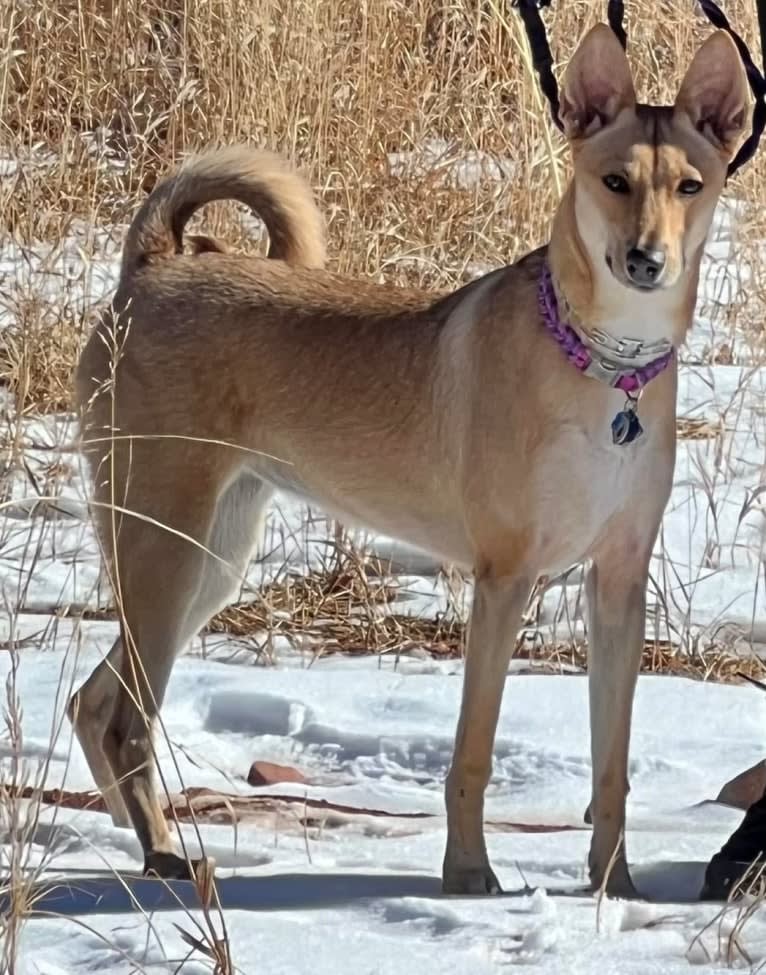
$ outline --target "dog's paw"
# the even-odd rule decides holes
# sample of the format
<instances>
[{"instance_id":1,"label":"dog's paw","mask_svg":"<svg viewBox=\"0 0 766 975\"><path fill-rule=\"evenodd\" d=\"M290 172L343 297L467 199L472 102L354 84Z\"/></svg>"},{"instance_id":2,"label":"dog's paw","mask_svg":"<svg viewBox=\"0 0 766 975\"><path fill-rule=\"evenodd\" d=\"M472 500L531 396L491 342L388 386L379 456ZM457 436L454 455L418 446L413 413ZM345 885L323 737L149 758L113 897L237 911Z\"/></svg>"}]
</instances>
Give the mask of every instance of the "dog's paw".
<instances>
[{"instance_id":1,"label":"dog's paw","mask_svg":"<svg viewBox=\"0 0 766 975\"><path fill-rule=\"evenodd\" d=\"M753 862L730 860L718 854L711 859L706 869L703 887L700 894L700 900L721 900L736 899L745 895L760 897L766 892L766 866L762 859Z\"/></svg>"},{"instance_id":2,"label":"dog's paw","mask_svg":"<svg viewBox=\"0 0 766 975\"><path fill-rule=\"evenodd\" d=\"M445 894L479 896L497 895L502 893L502 889L496 876L490 866L476 868L444 869L442 889Z\"/></svg>"},{"instance_id":3,"label":"dog's paw","mask_svg":"<svg viewBox=\"0 0 766 975\"><path fill-rule=\"evenodd\" d=\"M616 899L629 900L641 899L641 895L636 888L631 878L626 863L618 861L610 870L605 883L603 874L598 871L591 869L590 876L591 886L595 893L603 889L608 897Z\"/></svg>"}]
</instances>

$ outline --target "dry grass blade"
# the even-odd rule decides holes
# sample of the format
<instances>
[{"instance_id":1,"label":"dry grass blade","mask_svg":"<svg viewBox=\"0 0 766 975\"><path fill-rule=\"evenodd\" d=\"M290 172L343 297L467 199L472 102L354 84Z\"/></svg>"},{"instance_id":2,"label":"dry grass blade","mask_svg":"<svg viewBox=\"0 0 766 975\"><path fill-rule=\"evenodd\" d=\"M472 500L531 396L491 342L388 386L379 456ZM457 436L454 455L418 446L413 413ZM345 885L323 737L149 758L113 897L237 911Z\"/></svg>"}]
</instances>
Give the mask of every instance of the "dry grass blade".
<instances>
[{"instance_id":1,"label":"dry grass blade","mask_svg":"<svg viewBox=\"0 0 766 975\"><path fill-rule=\"evenodd\" d=\"M766 693L766 683L755 678L753 676L742 671L737 671L736 676L740 677L762 691Z\"/></svg>"},{"instance_id":2,"label":"dry grass blade","mask_svg":"<svg viewBox=\"0 0 766 975\"><path fill-rule=\"evenodd\" d=\"M401 587L385 566L372 560L362 564L357 559L302 573L286 573L263 587L255 600L232 605L211 620L209 631L234 636L246 646L260 647L267 637L281 636L296 648L316 654L402 654L414 650L440 658L461 658L464 652L467 627L465 615L458 610L431 618L397 610ZM654 638L646 642L641 664L641 672L729 682L766 677L766 665L757 654L745 655L720 638L691 654L676 641ZM573 636L559 640L540 639L530 630L520 632L514 660L526 662L543 672L584 673L587 669L587 641Z\"/></svg>"},{"instance_id":3,"label":"dry grass blade","mask_svg":"<svg viewBox=\"0 0 766 975\"><path fill-rule=\"evenodd\" d=\"M682 440L707 440L715 438L719 432L718 427L706 419L690 417L678 417L676 425L677 433L678 438Z\"/></svg>"},{"instance_id":4,"label":"dry grass blade","mask_svg":"<svg viewBox=\"0 0 766 975\"><path fill-rule=\"evenodd\" d=\"M604 900L607 896L607 890L612 872L620 854L624 849L624 831L621 829L617 843L610 856L598 893L596 913L596 931L600 934L602 908Z\"/></svg>"}]
</instances>

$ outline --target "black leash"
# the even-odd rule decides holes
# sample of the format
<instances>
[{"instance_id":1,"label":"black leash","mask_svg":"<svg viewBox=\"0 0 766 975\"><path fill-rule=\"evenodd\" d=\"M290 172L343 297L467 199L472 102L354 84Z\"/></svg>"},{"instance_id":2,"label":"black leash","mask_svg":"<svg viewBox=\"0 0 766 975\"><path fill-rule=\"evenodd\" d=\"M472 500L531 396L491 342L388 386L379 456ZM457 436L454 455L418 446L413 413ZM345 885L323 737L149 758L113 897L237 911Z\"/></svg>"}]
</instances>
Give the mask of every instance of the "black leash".
<instances>
[{"instance_id":1,"label":"black leash","mask_svg":"<svg viewBox=\"0 0 766 975\"><path fill-rule=\"evenodd\" d=\"M607 12L607 17L609 25L619 40L624 50L627 50L627 39L626 32L623 25L624 13L624 3L620 0L609 0Z\"/></svg>"},{"instance_id":2,"label":"black leash","mask_svg":"<svg viewBox=\"0 0 766 975\"><path fill-rule=\"evenodd\" d=\"M759 24L759 31L761 39L762 56L763 74L766 79L766 0L756 0Z\"/></svg>"},{"instance_id":3,"label":"black leash","mask_svg":"<svg viewBox=\"0 0 766 975\"><path fill-rule=\"evenodd\" d=\"M698 0L709 21L717 28L727 31L736 45L747 74L750 87L755 99L752 121L752 130L750 135L740 148L735 158L728 167L728 177L732 176L738 169L752 158L757 149L766 124L766 80L754 63L747 45L739 34L732 28L723 12L714 0ZM757 5L761 37L762 53L766 50L766 33L764 29L766 22L766 0L757 0ZM766 72L766 59L763 67Z\"/></svg>"},{"instance_id":4,"label":"black leash","mask_svg":"<svg viewBox=\"0 0 766 975\"><path fill-rule=\"evenodd\" d=\"M740 148L735 158L728 167L728 176L731 176L755 154L766 125L766 0L756 0L764 69L763 73L757 68L746 44L742 38L731 26L726 16L714 0L697 0L712 25L729 33L737 48L746 71L749 84L755 100L750 135ZM544 24L539 10L550 5L551 0L515 0L526 31L532 55L533 64L538 76L541 89L549 104L553 121L561 131L563 127L559 114L559 99L557 83L552 69L553 60ZM608 22L624 49L627 45L627 38L624 26L624 0L609 0L607 14Z\"/></svg>"},{"instance_id":5,"label":"black leash","mask_svg":"<svg viewBox=\"0 0 766 975\"><path fill-rule=\"evenodd\" d=\"M553 123L563 132L563 124L559 115L559 100L557 83L552 69L553 61L545 27L539 12L541 8L549 5L552 0L515 0L524 25L531 51L533 64L537 73L540 87L549 104Z\"/></svg>"}]
</instances>

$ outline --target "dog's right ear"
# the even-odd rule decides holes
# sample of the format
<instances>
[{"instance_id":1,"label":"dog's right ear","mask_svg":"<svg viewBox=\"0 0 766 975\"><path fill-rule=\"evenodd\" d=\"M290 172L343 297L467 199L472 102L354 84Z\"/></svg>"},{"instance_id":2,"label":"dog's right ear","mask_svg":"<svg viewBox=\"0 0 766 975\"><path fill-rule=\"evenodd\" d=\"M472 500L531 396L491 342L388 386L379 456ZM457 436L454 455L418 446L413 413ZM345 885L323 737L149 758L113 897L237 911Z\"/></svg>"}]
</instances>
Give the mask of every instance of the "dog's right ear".
<instances>
[{"instance_id":1,"label":"dog's right ear","mask_svg":"<svg viewBox=\"0 0 766 975\"><path fill-rule=\"evenodd\" d=\"M570 61L565 74L560 103L560 116L566 136L570 140L586 138L612 122L623 109L635 106L636 100L632 77L626 55L612 29L605 24L597 24L588 32Z\"/></svg>"}]
</instances>

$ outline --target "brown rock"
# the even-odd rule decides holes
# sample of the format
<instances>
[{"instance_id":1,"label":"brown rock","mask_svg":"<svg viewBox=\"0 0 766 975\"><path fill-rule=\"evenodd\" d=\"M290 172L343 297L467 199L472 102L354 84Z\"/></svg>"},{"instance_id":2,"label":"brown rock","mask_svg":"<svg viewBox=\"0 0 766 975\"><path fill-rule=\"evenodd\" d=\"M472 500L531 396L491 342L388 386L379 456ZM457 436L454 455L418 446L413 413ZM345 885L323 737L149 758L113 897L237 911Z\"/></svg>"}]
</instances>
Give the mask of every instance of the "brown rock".
<instances>
[{"instance_id":1,"label":"brown rock","mask_svg":"<svg viewBox=\"0 0 766 975\"><path fill-rule=\"evenodd\" d=\"M300 771L294 768L264 761L256 761L251 766L247 780L251 786L268 786L280 783L292 783L307 784L308 780Z\"/></svg>"},{"instance_id":2,"label":"brown rock","mask_svg":"<svg viewBox=\"0 0 766 975\"><path fill-rule=\"evenodd\" d=\"M762 797L766 788L766 759L738 775L724 785L719 794L716 801L744 810L748 809L751 804Z\"/></svg>"}]
</instances>

